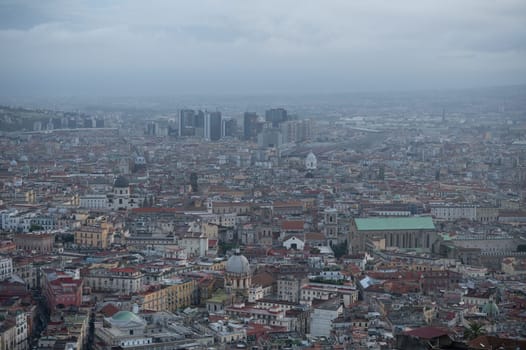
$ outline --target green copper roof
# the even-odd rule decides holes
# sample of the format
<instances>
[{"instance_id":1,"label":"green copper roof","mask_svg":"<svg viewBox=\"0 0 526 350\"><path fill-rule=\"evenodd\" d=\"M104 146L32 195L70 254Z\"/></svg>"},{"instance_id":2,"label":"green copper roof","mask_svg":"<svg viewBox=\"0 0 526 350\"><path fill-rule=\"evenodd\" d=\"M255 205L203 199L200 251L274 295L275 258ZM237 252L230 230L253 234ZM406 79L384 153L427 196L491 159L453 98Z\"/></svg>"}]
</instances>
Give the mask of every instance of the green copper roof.
<instances>
[{"instance_id":1,"label":"green copper roof","mask_svg":"<svg viewBox=\"0 0 526 350\"><path fill-rule=\"evenodd\" d=\"M133 313L129 311L120 311L118 312L112 316L112 319L116 321L124 321L128 322L134 320L135 320L139 317Z\"/></svg>"},{"instance_id":2,"label":"green copper roof","mask_svg":"<svg viewBox=\"0 0 526 350\"><path fill-rule=\"evenodd\" d=\"M382 231L411 230L434 230L435 227L431 217L391 217L387 218L356 218L355 220L356 226L359 231Z\"/></svg>"}]
</instances>

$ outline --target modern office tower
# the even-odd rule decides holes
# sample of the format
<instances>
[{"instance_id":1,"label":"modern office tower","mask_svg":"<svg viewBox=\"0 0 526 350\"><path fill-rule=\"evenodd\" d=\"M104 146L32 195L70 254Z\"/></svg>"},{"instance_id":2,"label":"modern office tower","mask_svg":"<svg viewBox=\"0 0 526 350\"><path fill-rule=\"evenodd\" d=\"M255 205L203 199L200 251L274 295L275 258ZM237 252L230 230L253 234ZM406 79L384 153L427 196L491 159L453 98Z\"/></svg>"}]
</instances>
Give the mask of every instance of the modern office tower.
<instances>
[{"instance_id":1,"label":"modern office tower","mask_svg":"<svg viewBox=\"0 0 526 350\"><path fill-rule=\"evenodd\" d=\"M149 121L147 125L146 135L150 136L154 136L156 135L156 131L157 125L154 121Z\"/></svg>"},{"instance_id":2,"label":"modern office tower","mask_svg":"<svg viewBox=\"0 0 526 350\"><path fill-rule=\"evenodd\" d=\"M82 120L83 128L90 128L94 127L94 123L92 118L90 117L83 117Z\"/></svg>"},{"instance_id":3,"label":"modern office tower","mask_svg":"<svg viewBox=\"0 0 526 350\"><path fill-rule=\"evenodd\" d=\"M194 136L195 134L195 126L194 122L195 116L195 111L190 109L183 109L179 111L179 136Z\"/></svg>"},{"instance_id":4,"label":"modern office tower","mask_svg":"<svg viewBox=\"0 0 526 350\"><path fill-rule=\"evenodd\" d=\"M96 118L95 125L96 123L96 128L104 128L105 124L105 120L102 118Z\"/></svg>"},{"instance_id":5,"label":"modern office tower","mask_svg":"<svg viewBox=\"0 0 526 350\"><path fill-rule=\"evenodd\" d=\"M204 137L204 135L205 113L203 111L199 110L195 115L194 119L195 135L195 136L200 137Z\"/></svg>"},{"instance_id":6,"label":"modern office tower","mask_svg":"<svg viewBox=\"0 0 526 350\"><path fill-rule=\"evenodd\" d=\"M204 119L204 139L211 141L218 141L221 137L222 124L221 119L221 112L215 111L217 112L205 112Z\"/></svg>"},{"instance_id":7,"label":"modern office tower","mask_svg":"<svg viewBox=\"0 0 526 350\"><path fill-rule=\"evenodd\" d=\"M237 120L232 118L225 118L223 119L222 120L222 124L221 137L232 137L236 136L237 132Z\"/></svg>"},{"instance_id":8,"label":"modern office tower","mask_svg":"<svg viewBox=\"0 0 526 350\"><path fill-rule=\"evenodd\" d=\"M280 128L283 135L283 139L284 143L297 142L302 142L308 140L312 137L313 129L313 121L310 119L303 119L299 120L291 120L281 123Z\"/></svg>"},{"instance_id":9,"label":"modern office tower","mask_svg":"<svg viewBox=\"0 0 526 350\"><path fill-rule=\"evenodd\" d=\"M194 127L199 128L204 128L204 120L205 114L203 111L199 110L195 113L194 120Z\"/></svg>"},{"instance_id":10,"label":"modern office tower","mask_svg":"<svg viewBox=\"0 0 526 350\"><path fill-rule=\"evenodd\" d=\"M258 135L258 144L260 147L267 148L275 148L280 147L283 143L283 137L279 129L269 128L270 129L265 129L260 133Z\"/></svg>"},{"instance_id":11,"label":"modern office tower","mask_svg":"<svg viewBox=\"0 0 526 350\"><path fill-rule=\"evenodd\" d=\"M259 124L258 119L258 115L254 112L245 112L244 115L244 123L243 128L244 132L243 135L245 140L256 140L258 132Z\"/></svg>"},{"instance_id":12,"label":"modern office tower","mask_svg":"<svg viewBox=\"0 0 526 350\"><path fill-rule=\"evenodd\" d=\"M265 120L272 123L272 127L276 128L279 127L279 124L288 120L288 116L286 110L282 108L278 108L274 109L266 110L265 115Z\"/></svg>"}]
</instances>

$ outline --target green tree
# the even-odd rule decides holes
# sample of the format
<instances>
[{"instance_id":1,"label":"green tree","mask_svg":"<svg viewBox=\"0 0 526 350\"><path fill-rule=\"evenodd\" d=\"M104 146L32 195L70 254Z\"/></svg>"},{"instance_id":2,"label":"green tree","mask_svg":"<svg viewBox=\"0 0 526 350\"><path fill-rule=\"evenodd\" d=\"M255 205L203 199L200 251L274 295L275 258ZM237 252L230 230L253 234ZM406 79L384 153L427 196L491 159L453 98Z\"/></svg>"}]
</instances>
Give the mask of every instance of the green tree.
<instances>
[{"instance_id":1,"label":"green tree","mask_svg":"<svg viewBox=\"0 0 526 350\"><path fill-rule=\"evenodd\" d=\"M468 327L467 326L464 330L464 338L468 340L472 340L485 333L485 330L483 324L476 322L471 322Z\"/></svg>"},{"instance_id":2,"label":"green tree","mask_svg":"<svg viewBox=\"0 0 526 350\"><path fill-rule=\"evenodd\" d=\"M339 258L347 254L347 241L345 241L338 244L331 245L331 247L334 253L335 258Z\"/></svg>"},{"instance_id":3,"label":"green tree","mask_svg":"<svg viewBox=\"0 0 526 350\"><path fill-rule=\"evenodd\" d=\"M320 254L320 249L316 247L311 247L310 250L310 254Z\"/></svg>"}]
</instances>

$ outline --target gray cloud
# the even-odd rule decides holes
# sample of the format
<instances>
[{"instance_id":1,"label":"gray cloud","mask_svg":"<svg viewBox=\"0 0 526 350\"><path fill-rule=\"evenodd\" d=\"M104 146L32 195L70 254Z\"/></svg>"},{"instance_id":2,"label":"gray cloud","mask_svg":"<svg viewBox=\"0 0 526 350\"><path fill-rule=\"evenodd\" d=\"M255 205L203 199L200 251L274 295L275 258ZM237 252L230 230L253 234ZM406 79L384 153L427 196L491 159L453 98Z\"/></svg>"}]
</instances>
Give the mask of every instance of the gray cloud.
<instances>
[{"instance_id":1,"label":"gray cloud","mask_svg":"<svg viewBox=\"0 0 526 350\"><path fill-rule=\"evenodd\" d=\"M0 1L0 44L2 48L0 59L0 94L55 94L59 95L96 94L148 94L234 92L313 92L457 87L524 83L526 75L526 2L521 0L411 1L279 1L205 0L197 2L161 1L35 1Z\"/></svg>"}]
</instances>

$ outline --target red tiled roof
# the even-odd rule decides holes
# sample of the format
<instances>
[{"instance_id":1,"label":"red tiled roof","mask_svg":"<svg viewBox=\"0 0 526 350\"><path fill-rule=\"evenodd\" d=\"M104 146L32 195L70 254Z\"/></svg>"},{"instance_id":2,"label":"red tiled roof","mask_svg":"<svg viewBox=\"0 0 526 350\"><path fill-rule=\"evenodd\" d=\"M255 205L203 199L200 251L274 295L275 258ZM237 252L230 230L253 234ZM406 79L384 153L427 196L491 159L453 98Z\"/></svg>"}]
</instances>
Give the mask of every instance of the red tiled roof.
<instances>
[{"instance_id":1,"label":"red tiled roof","mask_svg":"<svg viewBox=\"0 0 526 350\"><path fill-rule=\"evenodd\" d=\"M325 240L325 236L321 233L318 233L314 232L312 233L306 233L305 236L306 241L316 241Z\"/></svg>"},{"instance_id":2,"label":"red tiled roof","mask_svg":"<svg viewBox=\"0 0 526 350\"><path fill-rule=\"evenodd\" d=\"M526 349L526 341L517 339L503 338L499 337L482 335L472 340L468 343L469 349L511 349Z\"/></svg>"},{"instance_id":3,"label":"red tiled roof","mask_svg":"<svg viewBox=\"0 0 526 350\"><path fill-rule=\"evenodd\" d=\"M404 332L404 334L424 339L431 339L439 337L446 335L448 335L447 331L444 330L440 328L434 327L422 327L420 328L419 328Z\"/></svg>"},{"instance_id":4,"label":"red tiled roof","mask_svg":"<svg viewBox=\"0 0 526 350\"><path fill-rule=\"evenodd\" d=\"M83 281L78 279L74 279L70 277L65 277L67 278L62 277L64 278L59 278L49 281L49 284L53 286L62 286L65 284L70 285L68 284L72 284L76 286L80 286L81 285Z\"/></svg>"},{"instance_id":5,"label":"red tiled roof","mask_svg":"<svg viewBox=\"0 0 526 350\"><path fill-rule=\"evenodd\" d=\"M274 208L289 207L303 207L302 202L298 201L289 201L285 202L274 202L273 205Z\"/></svg>"},{"instance_id":6,"label":"red tiled roof","mask_svg":"<svg viewBox=\"0 0 526 350\"><path fill-rule=\"evenodd\" d=\"M130 267L125 267L121 268L111 268L110 270L111 272L122 273L133 273L138 272L138 270L134 268Z\"/></svg>"},{"instance_id":7,"label":"red tiled roof","mask_svg":"<svg viewBox=\"0 0 526 350\"><path fill-rule=\"evenodd\" d=\"M135 208L131 210L134 213L171 213L184 212L184 210L183 209L175 208Z\"/></svg>"},{"instance_id":8,"label":"red tiled roof","mask_svg":"<svg viewBox=\"0 0 526 350\"><path fill-rule=\"evenodd\" d=\"M116 306L110 303L111 304L107 304L99 311L106 317L111 317L116 313L120 311Z\"/></svg>"},{"instance_id":9,"label":"red tiled roof","mask_svg":"<svg viewBox=\"0 0 526 350\"><path fill-rule=\"evenodd\" d=\"M281 228L285 230L303 230L304 228L304 222L302 221L283 221L281 225Z\"/></svg>"},{"instance_id":10,"label":"red tiled roof","mask_svg":"<svg viewBox=\"0 0 526 350\"><path fill-rule=\"evenodd\" d=\"M252 285L261 285L262 287L266 287L272 285L275 281L273 277L270 273L264 271L254 275L252 278Z\"/></svg>"}]
</instances>

